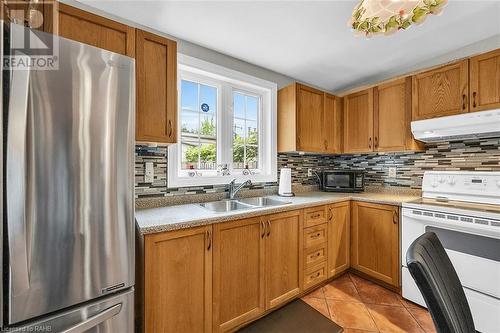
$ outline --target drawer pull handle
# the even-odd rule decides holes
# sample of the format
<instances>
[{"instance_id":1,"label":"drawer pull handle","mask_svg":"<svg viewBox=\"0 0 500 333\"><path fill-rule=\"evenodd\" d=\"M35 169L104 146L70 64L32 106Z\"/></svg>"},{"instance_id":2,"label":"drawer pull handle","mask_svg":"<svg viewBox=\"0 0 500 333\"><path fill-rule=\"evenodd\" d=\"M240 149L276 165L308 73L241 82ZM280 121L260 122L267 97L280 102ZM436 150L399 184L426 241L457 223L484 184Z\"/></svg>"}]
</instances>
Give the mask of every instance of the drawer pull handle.
<instances>
[{"instance_id":1,"label":"drawer pull handle","mask_svg":"<svg viewBox=\"0 0 500 333\"><path fill-rule=\"evenodd\" d=\"M310 276L311 280L312 279L318 278L321 274L322 273L318 271L316 274Z\"/></svg>"},{"instance_id":2,"label":"drawer pull handle","mask_svg":"<svg viewBox=\"0 0 500 333\"><path fill-rule=\"evenodd\" d=\"M318 218L322 215L318 213L310 216L312 217L310 218L314 219Z\"/></svg>"},{"instance_id":3,"label":"drawer pull handle","mask_svg":"<svg viewBox=\"0 0 500 333\"><path fill-rule=\"evenodd\" d=\"M312 234L311 238L317 238L321 236L321 233L317 233L313 235Z\"/></svg>"}]
</instances>

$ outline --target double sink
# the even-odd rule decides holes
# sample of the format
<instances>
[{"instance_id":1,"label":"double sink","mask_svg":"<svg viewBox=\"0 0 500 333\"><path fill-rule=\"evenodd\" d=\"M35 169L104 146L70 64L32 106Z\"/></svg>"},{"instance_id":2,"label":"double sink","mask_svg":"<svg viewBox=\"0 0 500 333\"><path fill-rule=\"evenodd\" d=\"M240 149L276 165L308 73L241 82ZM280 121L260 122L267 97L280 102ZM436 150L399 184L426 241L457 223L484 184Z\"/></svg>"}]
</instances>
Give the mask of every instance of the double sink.
<instances>
[{"instance_id":1,"label":"double sink","mask_svg":"<svg viewBox=\"0 0 500 333\"><path fill-rule=\"evenodd\" d=\"M250 198L246 198L230 200L223 200L211 202L204 203L198 204L202 207L208 210L219 213L222 212L226 212L242 210L254 209L284 205L292 203L289 202L278 200L267 197L252 197Z\"/></svg>"}]
</instances>

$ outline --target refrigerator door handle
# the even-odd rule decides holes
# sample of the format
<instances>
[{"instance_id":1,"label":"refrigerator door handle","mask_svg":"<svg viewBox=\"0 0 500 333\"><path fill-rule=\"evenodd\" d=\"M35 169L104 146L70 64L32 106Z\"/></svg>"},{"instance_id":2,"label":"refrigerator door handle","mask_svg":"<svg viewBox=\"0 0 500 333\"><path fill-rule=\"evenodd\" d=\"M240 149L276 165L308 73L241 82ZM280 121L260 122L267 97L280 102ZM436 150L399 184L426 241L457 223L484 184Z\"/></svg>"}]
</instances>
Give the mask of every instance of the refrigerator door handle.
<instances>
[{"instance_id":1,"label":"refrigerator door handle","mask_svg":"<svg viewBox=\"0 0 500 333\"><path fill-rule=\"evenodd\" d=\"M77 324L61 332L62 333L81 333L86 331L100 324L116 315L121 311L122 307L122 303L119 303L103 311L96 315L89 318L84 321Z\"/></svg>"},{"instance_id":2,"label":"refrigerator door handle","mask_svg":"<svg viewBox=\"0 0 500 333\"><path fill-rule=\"evenodd\" d=\"M25 179L26 171L26 139L28 104L28 100L29 78L30 74L29 70L12 70L10 90L8 118L6 183L7 193L7 219L10 273L10 281L12 288L13 297L28 289L30 285L29 278L28 257L26 235L26 220L25 211L26 189ZM30 59L26 56L26 62Z\"/></svg>"}]
</instances>

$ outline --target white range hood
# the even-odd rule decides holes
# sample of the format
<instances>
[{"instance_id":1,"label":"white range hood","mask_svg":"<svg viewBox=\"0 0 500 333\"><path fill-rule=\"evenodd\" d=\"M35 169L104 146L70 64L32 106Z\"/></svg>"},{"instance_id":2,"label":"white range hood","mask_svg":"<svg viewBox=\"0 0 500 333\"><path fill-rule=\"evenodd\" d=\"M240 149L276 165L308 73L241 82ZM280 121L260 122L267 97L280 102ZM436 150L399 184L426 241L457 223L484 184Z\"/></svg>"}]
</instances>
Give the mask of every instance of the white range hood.
<instances>
[{"instance_id":1,"label":"white range hood","mask_svg":"<svg viewBox=\"0 0 500 333\"><path fill-rule=\"evenodd\" d=\"M411 129L415 139L425 142L452 141L481 138L496 137L500 137L500 109L477 112L472 112L459 115L436 118L411 122Z\"/></svg>"}]
</instances>

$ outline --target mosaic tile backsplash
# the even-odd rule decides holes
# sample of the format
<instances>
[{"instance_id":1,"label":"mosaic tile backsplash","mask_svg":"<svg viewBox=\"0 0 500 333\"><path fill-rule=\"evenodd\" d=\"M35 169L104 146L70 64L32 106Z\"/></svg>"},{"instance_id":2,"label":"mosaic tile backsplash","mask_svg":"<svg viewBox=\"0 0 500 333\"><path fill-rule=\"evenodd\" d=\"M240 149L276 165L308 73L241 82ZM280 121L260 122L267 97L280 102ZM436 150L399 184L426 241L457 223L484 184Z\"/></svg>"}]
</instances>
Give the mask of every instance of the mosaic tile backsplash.
<instances>
[{"instance_id":1,"label":"mosaic tile backsplash","mask_svg":"<svg viewBox=\"0 0 500 333\"><path fill-rule=\"evenodd\" d=\"M403 153L340 155L315 155L311 154L301 155L296 153L278 154L278 168L287 167L292 168L292 182L304 185L316 184L317 180L313 177L307 177L309 167L316 170L325 169L361 169L366 171L365 181L367 186L393 186L420 189L423 173L427 170L465 170L488 171L500 171L500 138L428 144L425 152L407 152ZM222 192L226 191L224 186L210 186L183 188L167 188L167 149L163 147L151 147L136 145L135 175L136 197L158 197ZM144 183L144 170L146 161L154 162L155 179L152 184ZM253 189L276 187L276 183L254 184ZM397 173L396 178L389 178L388 173L389 167L396 167Z\"/></svg>"}]
</instances>

